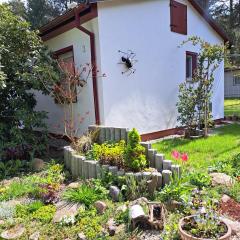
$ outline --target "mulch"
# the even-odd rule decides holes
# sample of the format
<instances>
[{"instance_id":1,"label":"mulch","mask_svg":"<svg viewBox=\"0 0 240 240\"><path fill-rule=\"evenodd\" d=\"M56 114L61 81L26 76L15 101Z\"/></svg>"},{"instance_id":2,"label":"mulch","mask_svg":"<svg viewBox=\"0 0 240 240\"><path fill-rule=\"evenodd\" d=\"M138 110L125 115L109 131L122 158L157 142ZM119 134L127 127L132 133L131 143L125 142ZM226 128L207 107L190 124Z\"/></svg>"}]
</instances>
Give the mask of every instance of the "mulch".
<instances>
[{"instance_id":1,"label":"mulch","mask_svg":"<svg viewBox=\"0 0 240 240\"><path fill-rule=\"evenodd\" d=\"M220 207L220 211L221 213L230 217L237 221L240 221L240 203L239 203L232 199L231 199L226 202L221 202Z\"/></svg>"}]
</instances>

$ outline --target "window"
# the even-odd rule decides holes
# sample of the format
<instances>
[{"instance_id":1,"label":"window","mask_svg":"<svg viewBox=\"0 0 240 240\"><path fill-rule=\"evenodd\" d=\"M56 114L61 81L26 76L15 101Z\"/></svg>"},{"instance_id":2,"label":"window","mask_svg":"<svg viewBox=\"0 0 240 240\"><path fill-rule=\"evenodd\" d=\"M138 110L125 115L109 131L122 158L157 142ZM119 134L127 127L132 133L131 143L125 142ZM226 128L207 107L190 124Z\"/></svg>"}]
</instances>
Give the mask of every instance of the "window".
<instances>
[{"instance_id":1,"label":"window","mask_svg":"<svg viewBox=\"0 0 240 240\"><path fill-rule=\"evenodd\" d=\"M187 6L183 4L173 0L171 0L170 3L170 7L171 27L171 31L174 32L181 34L187 35Z\"/></svg>"},{"instance_id":2,"label":"window","mask_svg":"<svg viewBox=\"0 0 240 240\"><path fill-rule=\"evenodd\" d=\"M60 80L58 85L59 87L55 89L57 90L59 94L57 96L55 100L56 103L66 103L71 101L76 102L77 100L77 96L76 92L77 92L75 80L75 69L74 56L73 47L71 46L66 48L65 48L55 52L54 55L55 58L58 59L59 64L63 72L64 77ZM70 93L69 91L70 88Z\"/></svg>"},{"instance_id":3,"label":"window","mask_svg":"<svg viewBox=\"0 0 240 240\"><path fill-rule=\"evenodd\" d=\"M197 53L190 52L186 52L186 80L190 82L191 82L194 76L195 70L196 72L197 64Z\"/></svg>"},{"instance_id":4,"label":"window","mask_svg":"<svg viewBox=\"0 0 240 240\"><path fill-rule=\"evenodd\" d=\"M233 78L233 85L240 85L240 75L234 75Z\"/></svg>"}]
</instances>

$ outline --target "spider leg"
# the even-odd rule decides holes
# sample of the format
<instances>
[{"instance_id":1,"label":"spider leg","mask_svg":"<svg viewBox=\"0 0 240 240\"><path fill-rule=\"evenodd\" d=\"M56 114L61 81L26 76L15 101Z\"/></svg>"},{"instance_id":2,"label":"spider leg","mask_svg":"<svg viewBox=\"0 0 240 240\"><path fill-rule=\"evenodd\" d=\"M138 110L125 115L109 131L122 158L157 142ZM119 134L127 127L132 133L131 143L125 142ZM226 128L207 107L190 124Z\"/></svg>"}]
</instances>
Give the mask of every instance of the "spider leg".
<instances>
[{"instance_id":1,"label":"spider leg","mask_svg":"<svg viewBox=\"0 0 240 240\"><path fill-rule=\"evenodd\" d=\"M118 52L123 54L127 55L129 54L120 50L118 50Z\"/></svg>"},{"instance_id":2,"label":"spider leg","mask_svg":"<svg viewBox=\"0 0 240 240\"><path fill-rule=\"evenodd\" d=\"M125 70L127 71L122 72L122 74L124 74L130 71L130 69Z\"/></svg>"}]
</instances>

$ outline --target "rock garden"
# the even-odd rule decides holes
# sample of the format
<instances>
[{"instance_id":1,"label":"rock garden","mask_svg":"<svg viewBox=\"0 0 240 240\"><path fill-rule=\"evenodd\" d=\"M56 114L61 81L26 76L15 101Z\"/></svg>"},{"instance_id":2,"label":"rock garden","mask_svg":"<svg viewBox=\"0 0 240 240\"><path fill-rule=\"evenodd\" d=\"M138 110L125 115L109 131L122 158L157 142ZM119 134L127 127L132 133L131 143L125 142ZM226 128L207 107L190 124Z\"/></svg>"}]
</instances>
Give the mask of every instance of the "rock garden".
<instances>
[{"instance_id":1,"label":"rock garden","mask_svg":"<svg viewBox=\"0 0 240 240\"><path fill-rule=\"evenodd\" d=\"M123 130L122 138L119 129L100 128L96 129L90 127L91 131L70 146L64 147L64 158L45 162L40 159L35 159L27 164L29 171L20 173L3 176L0 185L0 230L2 239L151 239L240 239L240 198L240 184L239 180L240 172L239 137L240 125L232 124L215 128L207 139L203 138L192 140L185 139L181 136L152 142L141 143L139 133L134 129L130 131Z\"/></svg>"}]
</instances>

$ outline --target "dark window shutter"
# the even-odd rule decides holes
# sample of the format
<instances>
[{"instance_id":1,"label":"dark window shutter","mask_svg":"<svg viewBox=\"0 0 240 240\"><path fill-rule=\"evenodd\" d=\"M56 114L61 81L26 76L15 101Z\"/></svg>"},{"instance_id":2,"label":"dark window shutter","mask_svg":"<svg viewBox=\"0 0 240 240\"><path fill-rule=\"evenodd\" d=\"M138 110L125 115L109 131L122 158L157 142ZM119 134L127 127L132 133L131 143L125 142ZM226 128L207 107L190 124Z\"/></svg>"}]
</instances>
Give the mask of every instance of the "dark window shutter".
<instances>
[{"instance_id":1,"label":"dark window shutter","mask_svg":"<svg viewBox=\"0 0 240 240\"><path fill-rule=\"evenodd\" d=\"M187 35L187 6L183 4L173 0L171 0L170 3L170 7L171 25L171 31L174 32L182 34Z\"/></svg>"},{"instance_id":2,"label":"dark window shutter","mask_svg":"<svg viewBox=\"0 0 240 240\"><path fill-rule=\"evenodd\" d=\"M198 54L194 53L192 55L192 70L193 76L194 76L197 69L197 55Z\"/></svg>"}]
</instances>

